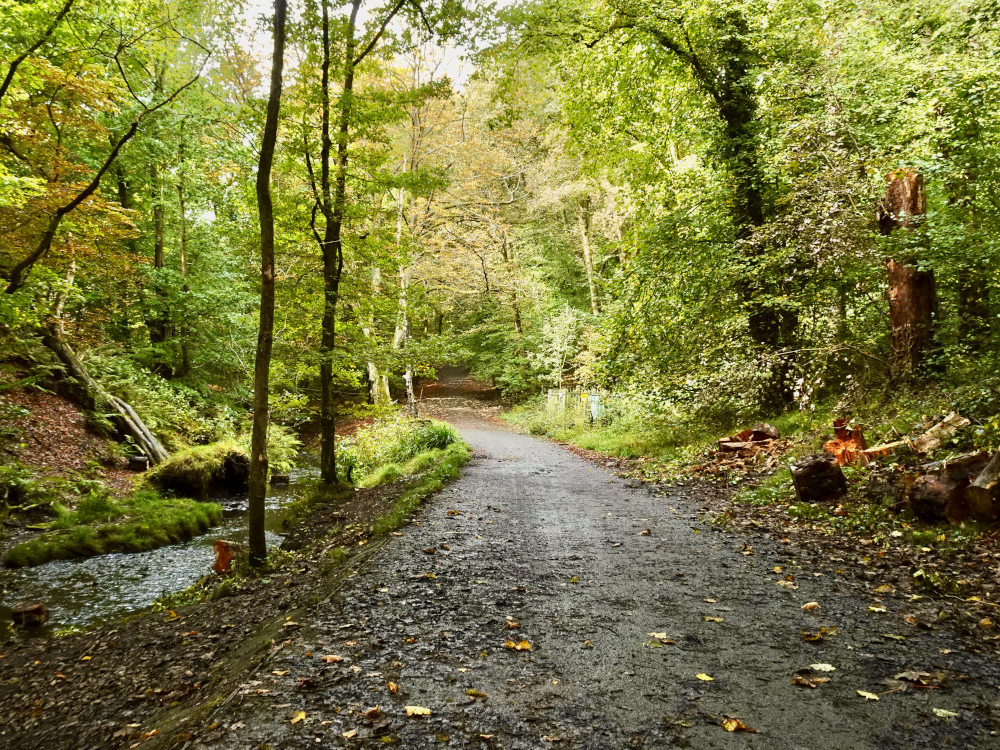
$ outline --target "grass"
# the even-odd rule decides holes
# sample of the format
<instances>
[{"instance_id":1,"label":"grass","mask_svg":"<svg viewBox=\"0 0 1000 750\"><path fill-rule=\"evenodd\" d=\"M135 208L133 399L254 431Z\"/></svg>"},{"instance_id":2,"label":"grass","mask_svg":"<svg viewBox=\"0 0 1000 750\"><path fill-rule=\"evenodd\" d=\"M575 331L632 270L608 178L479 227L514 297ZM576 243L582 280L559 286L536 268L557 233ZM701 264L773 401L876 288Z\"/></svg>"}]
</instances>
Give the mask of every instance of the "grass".
<instances>
[{"instance_id":1,"label":"grass","mask_svg":"<svg viewBox=\"0 0 1000 750\"><path fill-rule=\"evenodd\" d=\"M236 442L226 441L186 449L173 454L164 462L154 467L144 475L143 480L147 484L185 496L204 498L246 489L249 473L249 461L245 452Z\"/></svg>"},{"instance_id":2,"label":"grass","mask_svg":"<svg viewBox=\"0 0 1000 750\"><path fill-rule=\"evenodd\" d=\"M462 466L469 460L471 453L468 447L464 443L456 442L441 451L440 461L432 468L415 480L396 500L392 508L372 524L372 535L376 537L389 533L403 526L411 514L416 511L426 498L444 487L446 483L458 477Z\"/></svg>"},{"instance_id":3,"label":"grass","mask_svg":"<svg viewBox=\"0 0 1000 750\"><path fill-rule=\"evenodd\" d=\"M353 467L355 478L361 486L376 486L379 482L372 484L366 483L370 475L381 470L392 474L392 469L384 468L394 464L403 476L411 472L404 471L404 465L423 454L444 449L460 440L456 431L449 425L431 420L421 420L399 415L378 420L341 443L338 461L346 471L348 467Z\"/></svg>"},{"instance_id":4,"label":"grass","mask_svg":"<svg viewBox=\"0 0 1000 750\"><path fill-rule=\"evenodd\" d=\"M116 552L140 552L183 541L203 532L220 520L222 512L220 505L179 498L165 498L150 490L137 492L126 498L113 498L106 492L90 492L72 511L57 505L58 516L41 536L13 547L7 554L4 564L9 567L24 567L37 565L54 560L88 557Z\"/></svg>"},{"instance_id":5,"label":"grass","mask_svg":"<svg viewBox=\"0 0 1000 750\"><path fill-rule=\"evenodd\" d=\"M414 456L403 464L391 463L384 464L365 476L363 480L358 483L358 487L370 488L401 479L424 473L445 459L447 448L426 451Z\"/></svg>"}]
</instances>

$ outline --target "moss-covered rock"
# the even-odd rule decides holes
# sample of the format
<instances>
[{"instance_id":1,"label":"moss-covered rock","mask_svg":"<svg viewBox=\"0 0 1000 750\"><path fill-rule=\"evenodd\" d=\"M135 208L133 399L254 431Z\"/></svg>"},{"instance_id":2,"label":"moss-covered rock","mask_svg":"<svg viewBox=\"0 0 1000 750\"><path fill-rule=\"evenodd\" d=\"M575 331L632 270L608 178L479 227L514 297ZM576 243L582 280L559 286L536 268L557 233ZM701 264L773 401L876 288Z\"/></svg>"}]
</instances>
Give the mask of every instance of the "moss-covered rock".
<instances>
[{"instance_id":1,"label":"moss-covered rock","mask_svg":"<svg viewBox=\"0 0 1000 750\"><path fill-rule=\"evenodd\" d=\"M249 478L249 458L239 446L232 442L221 442L203 446L198 446L175 453L169 459L150 470L144 479L157 488L173 492L179 495L202 499L228 495L247 491Z\"/></svg>"}]
</instances>

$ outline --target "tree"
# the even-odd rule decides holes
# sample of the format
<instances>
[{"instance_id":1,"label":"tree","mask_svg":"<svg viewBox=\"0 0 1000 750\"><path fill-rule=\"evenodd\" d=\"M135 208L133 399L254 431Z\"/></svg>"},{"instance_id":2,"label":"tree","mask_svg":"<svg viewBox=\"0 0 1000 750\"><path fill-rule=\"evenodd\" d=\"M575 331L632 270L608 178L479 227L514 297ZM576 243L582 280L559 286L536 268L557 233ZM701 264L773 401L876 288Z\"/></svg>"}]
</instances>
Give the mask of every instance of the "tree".
<instances>
[{"instance_id":1,"label":"tree","mask_svg":"<svg viewBox=\"0 0 1000 750\"><path fill-rule=\"evenodd\" d=\"M261 292L260 317L254 373L254 415L252 433L249 502L249 536L250 558L254 564L262 564L266 558L265 517L265 499L267 486L270 373L273 339L275 287L275 243L273 206L270 187L271 173L277 136L281 100L287 6L287 0L275 0L273 20L273 48L270 87L256 185L260 227L261 265Z\"/></svg>"}]
</instances>

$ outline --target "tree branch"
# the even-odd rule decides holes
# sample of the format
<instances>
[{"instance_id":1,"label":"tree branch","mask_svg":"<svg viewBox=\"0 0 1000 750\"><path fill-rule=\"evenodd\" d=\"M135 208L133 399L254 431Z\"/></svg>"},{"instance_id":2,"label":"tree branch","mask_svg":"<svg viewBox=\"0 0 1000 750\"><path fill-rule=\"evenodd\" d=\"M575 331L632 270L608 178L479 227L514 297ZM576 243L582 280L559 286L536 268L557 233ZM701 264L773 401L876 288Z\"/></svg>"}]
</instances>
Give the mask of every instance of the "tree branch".
<instances>
[{"instance_id":1,"label":"tree branch","mask_svg":"<svg viewBox=\"0 0 1000 750\"><path fill-rule=\"evenodd\" d=\"M0 106L3 99L12 83L14 77L19 66L48 40L71 8L75 0L66 0L62 8L42 34L27 50L11 62L6 75L0 87Z\"/></svg>"}]
</instances>

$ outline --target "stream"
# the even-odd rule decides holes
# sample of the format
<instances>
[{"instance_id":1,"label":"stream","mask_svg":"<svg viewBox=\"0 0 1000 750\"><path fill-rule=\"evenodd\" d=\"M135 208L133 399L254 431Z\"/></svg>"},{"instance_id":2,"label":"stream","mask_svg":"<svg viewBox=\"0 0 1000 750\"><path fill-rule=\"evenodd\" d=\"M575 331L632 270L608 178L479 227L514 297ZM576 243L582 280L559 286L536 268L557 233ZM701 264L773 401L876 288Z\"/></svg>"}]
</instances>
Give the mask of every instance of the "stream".
<instances>
[{"instance_id":1,"label":"stream","mask_svg":"<svg viewBox=\"0 0 1000 750\"><path fill-rule=\"evenodd\" d=\"M211 572L215 557L212 545L217 538L245 543L247 535L247 499L246 494L217 500L223 507L224 513L220 524L186 542L139 553L117 553L82 559L55 561L31 568L0 569L0 644L17 637L46 636L68 627L80 628L120 618L130 613L147 607L163 595L184 590ZM305 486L297 481L311 474L308 470L292 471L292 485L270 487L266 503L267 547L280 545L284 509L297 498ZM29 631L14 628L11 621L11 605L28 600L44 602L50 617L44 626Z\"/></svg>"}]
</instances>

